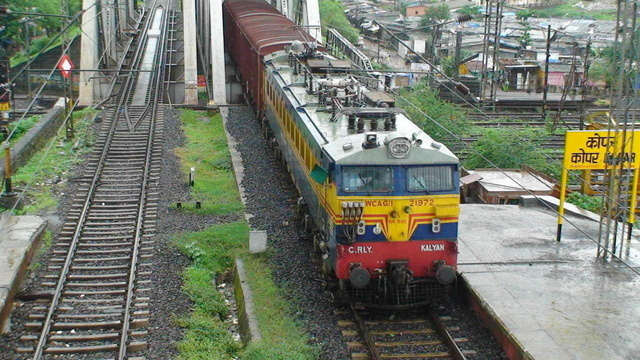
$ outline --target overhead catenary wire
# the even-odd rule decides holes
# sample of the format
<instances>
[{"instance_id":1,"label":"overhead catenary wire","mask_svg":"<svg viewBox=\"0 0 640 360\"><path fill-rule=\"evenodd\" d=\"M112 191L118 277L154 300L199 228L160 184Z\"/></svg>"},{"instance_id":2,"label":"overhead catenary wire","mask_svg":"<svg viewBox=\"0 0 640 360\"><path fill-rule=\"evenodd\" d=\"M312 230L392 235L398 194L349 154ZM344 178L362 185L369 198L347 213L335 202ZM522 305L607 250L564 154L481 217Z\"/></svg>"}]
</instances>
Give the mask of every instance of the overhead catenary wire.
<instances>
[{"instance_id":1,"label":"overhead catenary wire","mask_svg":"<svg viewBox=\"0 0 640 360\"><path fill-rule=\"evenodd\" d=\"M579 227L565 215L560 215L560 213L550 205L540 199L541 198L525 187L502 169L497 166L490 160L469 145L463 142L459 136L455 134L439 122L434 119L425 112L419 107L392 89L388 89L393 93L419 112L426 118L431 121L450 135L462 142L478 155L494 167L504 176L520 186L525 191L538 200L545 207L559 215L569 224L590 240L596 244L599 242ZM624 261L615 254L606 248L605 251L622 264L636 274L640 276L640 271L630 264Z\"/></svg>"},{"instance_id":2,"label":"overhead catenary wire","mask_svg":"<svg viewBox=\"0 0 640 360\"><path fill-rule=\"evenodd\" d=\"M481 109L472 104L465 99L461 96L452 88L448 86L435 77L433 73L427 73L427 75L432 77L456 96L464 101L474 109L478 111L482 115L488 119L491 119L491 117ZM519 136L515 131L510 134L515 137L523 143L527 145L531 146L531 149L538 149L537 145L533 143L528 139ZM555 158L544 152L540 154L553 163L560 164L561 168L565 169L563 161ZM333 26L329 24L323 23L326 26L341 30L345 30L346 29ZM585 179L581 178L579 180L581 183L589 185L589 183ZM603 193L603 197L607 197L609 196ZM622 206L624 204L617 203L618 206Z\"/></svg>"},{"instance_id":3,"label":"overhead catenary wire","mask_svg":"<svg viewBox=\"0 0 640 360\"><path fill-rule=\"evenodd\" d=\"M38 169L35 174L38 174L42 170L44 161L50 153L53 146L59 139L60 134L62 129L66 128L66 124L70 119L72 115L72 111L78 106L76 101L72 109L73 110L69 112L49 143L45 151L34 169ZM18 197L18 199L12 207L8 210L10 215L14 215L18 205L21 203L29 192L37 177L33 175L25 185ZM4 228L4 223L0 222L0 229Z\"/></svg>"},{"instance_id":4,"label":"overhead catenary wire","mask_svg":"<svg viewBox=\"0 0 640 360\"><path fill-rule=\"evenodd\" d=\"M564 214L562 215L550 205L540 199L540 197L536 195L511 176L482 154L470 145L464 142L461 137L455 134L443 125L434 119L405 97L393 90L385 86L385 88L403 100L414 108L429 120L437 125L455 139L459 141L473 152L499 171L506 177L518 185L525 191L539 200L541 204L542 204L550 210L561 216L566 222L572 226L591 241L597 244L598 241L581 229L573 222L568 219ZM619 261L626 267L638 275L640 275L640 272L607 249L605 251L607 252ZM481 112L486 116L488 117L487 113Z\"/></svg>"}]
</instances>

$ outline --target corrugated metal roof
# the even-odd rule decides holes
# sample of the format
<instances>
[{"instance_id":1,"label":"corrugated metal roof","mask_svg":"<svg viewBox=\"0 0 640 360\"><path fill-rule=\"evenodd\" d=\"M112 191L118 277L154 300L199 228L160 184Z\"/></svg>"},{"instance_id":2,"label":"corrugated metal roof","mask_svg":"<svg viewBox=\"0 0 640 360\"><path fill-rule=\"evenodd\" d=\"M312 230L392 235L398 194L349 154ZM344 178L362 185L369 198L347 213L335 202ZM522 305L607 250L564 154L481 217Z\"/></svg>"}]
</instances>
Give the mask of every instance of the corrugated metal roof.
<instances>
[{"instance_id":1,"label":"corrugated metal roof","mask_svg":"<svg viewBox=\"0 0 640 360\"><path fill-rule=\"evenodd\" d=\"M506 169L502 170L488 169L478 169L474 170L469 170L469 174L479 174L482 178L479 182L487 191L492 192L501 193L530 191L535 193L542 192L551 192L554 186L554 184L547 180L528 171L520 169Z\"/></svg>"}]
</instances>

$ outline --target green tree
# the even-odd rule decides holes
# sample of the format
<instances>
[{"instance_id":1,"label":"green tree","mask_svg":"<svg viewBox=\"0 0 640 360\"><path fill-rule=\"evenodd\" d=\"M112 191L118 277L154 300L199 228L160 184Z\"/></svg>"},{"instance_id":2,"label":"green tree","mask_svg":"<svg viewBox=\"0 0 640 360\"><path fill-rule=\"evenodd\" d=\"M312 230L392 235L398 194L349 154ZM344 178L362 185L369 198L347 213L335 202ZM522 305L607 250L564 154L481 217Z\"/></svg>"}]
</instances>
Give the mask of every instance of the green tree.
<instances>
[{"instance_id":1,"label":"green tree","mask_svg":"<svg viewBox=\"0 0 640 360\"><path fill-rule=\"evenodd\" d=\"M467 133L470 127L466 111L462 107L443 100L438 97L437 91L433 90L426 81L421 81L410 88L400 91L400 96L398 100L398 106L404 109L407 113L408 117L428 134L437 141L449 146L454 145L454 140L448 132L459 135L463 135ZM425 112L430 117L425 117Z\"/></svg>"},{"instance_id":2,"label":"green tree","mask_svg":"<svg viewBox=\"0 0 640 360\"><path fill-rule=\"evenodd\" d=\"M440 64L442 67L442 69L446 75L450 77L454 77L455 75L455 60L453 56L448 56L443 59L442 60Z\"/></svg>"},{"instance_id":3,"label":"green tree","mask_svg":"<svg viewBox=\"0 0 640 360\"><path fill-rule=\"evenodd\" d=\"M532 17L536 14L534 10L521 10L516 12L516 19L518 20L525 21Z\"/></svg>"},{"instance_id":4,"label":"green tree","mask_svg":"<svg viewBox=\"0 0 640 360\"><path fill-rule=\"evenodd\" d=\"M468 169L483 168L491 168L495 165L499 168L520 168L526 165L556 178L560 175L561 166L559 162L549 161L550 155L547 151L542 149L537 145L545 140L550 135L543 129L509 129L483 128L478 130L480 138L472 146L473 151L463 164Z\"/></svg>"},{"instance_id":5,"label":"green tree","mask_svg":"<svg viewBox=\"0 0 640 360\"><path fill-rule=\"evenodd\" d=\"M480 15L481 13L481 6L473 5L466 5L461 8L457 10L456 11L457 14L462 15L469 15L473 16Z\"/></svg>"},{"instance_id":6,"label":"green tree","mask_svg":"<svg viewBox=\"0 0 640 360\"><path fill-rule=\"evenodd\" d=\"M451 16L449 7L445 4L442 5L429 7L425 10L425 14L421 17L420 26L427 26L435 24L441 21L449 20ZM429 33L429 28L425 30Z\"/></svg>"},{"instance_id":7,"label":"green tree","mask_svg":"<svg viewBox=\"0 0 640 360\"><path fill-rule=\"evenodd\" d=\"M345 14L345 8L339 1L333 0L321 0L319 6L322 28L326 36L326 28L332 28L336 30L353 44L357 44L358 42L359 31L350 24Z\"/></svg>"},{"instance_id":8,"label":"green tree","mask_svg":"<svg viewBox=\"0 0 640 360\"><path fill-rule=\"evenodd\" d=\"M524 26L523 31L523 35L517 39L517 40L523 48L525 48L530 45L531 45L532 41L530 34L531 27L527 23L521 22L521 25Z\"/></svg>"}]
</instances>

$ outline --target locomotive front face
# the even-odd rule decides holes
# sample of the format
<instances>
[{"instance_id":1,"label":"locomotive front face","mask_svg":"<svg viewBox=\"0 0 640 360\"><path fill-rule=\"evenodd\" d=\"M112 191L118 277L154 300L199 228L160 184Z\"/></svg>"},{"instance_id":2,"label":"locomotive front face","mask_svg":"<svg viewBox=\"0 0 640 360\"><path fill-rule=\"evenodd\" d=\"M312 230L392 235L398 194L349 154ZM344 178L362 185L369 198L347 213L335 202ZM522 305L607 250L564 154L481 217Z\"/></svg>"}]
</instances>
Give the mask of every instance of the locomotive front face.
<instances>
[{"instance_id":1,"label":"locomotive front face","mask_svg":"<svg viewBox=\"0 0 640 360\"><path fill-rule=\"evenodd\" d=\"M273 140L279 147L307 209L310 220L318 231L313 234L322 255L322 267L328 285L334 285L347 300L370 306L389 304L393 307L421 305L431 301L436 293L442 298L444 288L455 279L459 206L459 162L457 157L443 145L434 141L396 107L394 99L384 92L364 88L354 77L333 73L326 68L343 66L337 59L307 51L300 53L293 44L288 52L279 51L265 56L263 77L265 109L263 121L269 125Z\"/></svg>"},{"instance_id":2,"label":"locomotive front face","mask_svg":"<svg viewBox=\"0 0 640 360\"><path fill-rule=\"evenodd\" d=\"M331 207L335 209L335 273L339 279L347 279L354 288L363 288L380 277L396 285L408 284L417 279L435 279L442 284L447 284L455 280L455 266L458 252L457 237L459 206L459 165L456 158L441 150L441 145L430 140L414 135L414 139L391 132L381 144L364 133L361 149L352 150L350 146L341 146L345 154L338 162L332 174L335 185L335 200Z\"/></svg>"}]
</instances>

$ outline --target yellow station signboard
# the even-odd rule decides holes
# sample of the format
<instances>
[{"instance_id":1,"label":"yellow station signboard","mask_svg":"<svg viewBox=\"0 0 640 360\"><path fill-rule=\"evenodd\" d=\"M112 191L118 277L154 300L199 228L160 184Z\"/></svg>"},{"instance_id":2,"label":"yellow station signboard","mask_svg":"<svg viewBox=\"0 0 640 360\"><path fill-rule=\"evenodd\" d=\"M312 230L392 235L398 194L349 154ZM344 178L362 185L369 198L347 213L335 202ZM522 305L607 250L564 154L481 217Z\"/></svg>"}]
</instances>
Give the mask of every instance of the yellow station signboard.
<instances>
[{"instance_id":1,"label":"yellow station signboard","mask_svg":"<svg viewBox=\"0 0 640 360\"><path fill-rule=\"evenodd\" d=\"M638 168L640 161L640 129L632 132L628 131L626 133L620 132L616 133L605 130L588 130L586 131L567 131L566 136L564 158L564 167L568 170L577 170L600 169L612 168L621 164L626 168Z\"/></svg>"},{"instance_id":2,"label":"yellow station signboard","mask_svg":"<svg viewBox=\"0 0 640 360\"><path fill-rule=\"evenodd\" d=\"M0 102L0 111L10 111L10 103L8 102Z\"/></svg>"}]
</instances>

